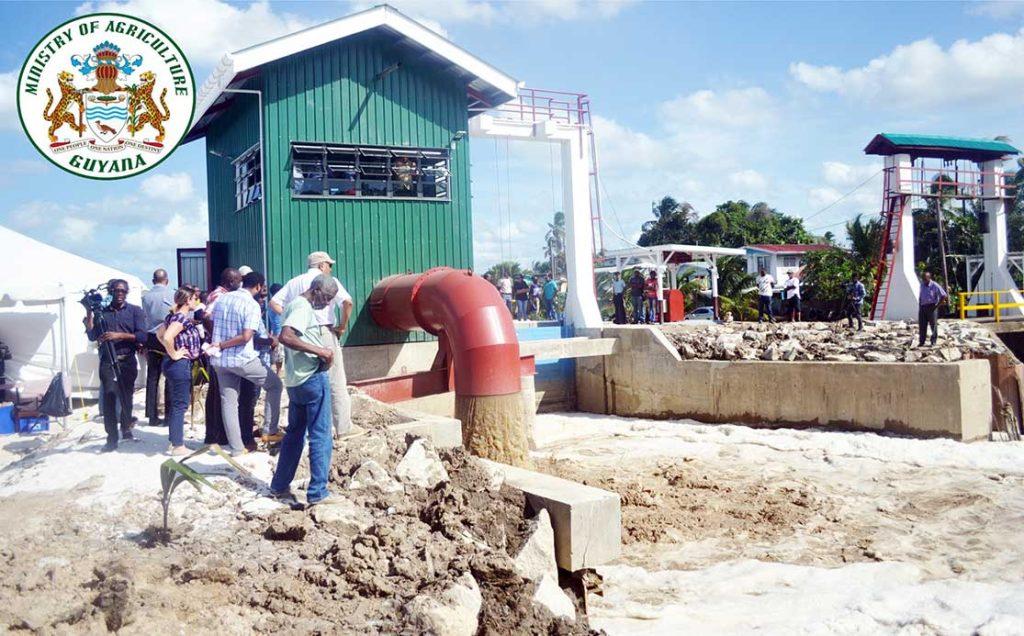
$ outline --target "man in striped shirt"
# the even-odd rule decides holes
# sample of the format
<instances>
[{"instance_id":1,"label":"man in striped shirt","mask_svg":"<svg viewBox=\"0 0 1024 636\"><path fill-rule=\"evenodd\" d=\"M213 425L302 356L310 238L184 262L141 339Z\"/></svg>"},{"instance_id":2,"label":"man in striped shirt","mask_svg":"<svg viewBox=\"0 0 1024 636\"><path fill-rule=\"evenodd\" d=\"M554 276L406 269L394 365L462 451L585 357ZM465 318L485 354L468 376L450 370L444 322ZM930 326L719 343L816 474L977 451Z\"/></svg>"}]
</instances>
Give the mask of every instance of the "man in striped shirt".
<instances>
[{"instance_id":1,"label":"man in striped shirt","mask_svg":"<svg viewBox=\"0 0 1024 636\"><path fill-rule=\"evenodd\" d=\"M280 379L259 356L252 339L259 330L261 319L261 309L255 298L265 290L265 280L262 274L251 272L243 277L241 290L221 294L214 305L212 318L213 322L212 342L219 350L219 354L210 357L218 379L221 402L221 410L225 431L233 455L241 455L246 451L241 435L238 404L241 380L245 379L264 389L270 419L269 428L277 431L280 413L280 403L283 384Z\"/></svg>"}]
</instances>

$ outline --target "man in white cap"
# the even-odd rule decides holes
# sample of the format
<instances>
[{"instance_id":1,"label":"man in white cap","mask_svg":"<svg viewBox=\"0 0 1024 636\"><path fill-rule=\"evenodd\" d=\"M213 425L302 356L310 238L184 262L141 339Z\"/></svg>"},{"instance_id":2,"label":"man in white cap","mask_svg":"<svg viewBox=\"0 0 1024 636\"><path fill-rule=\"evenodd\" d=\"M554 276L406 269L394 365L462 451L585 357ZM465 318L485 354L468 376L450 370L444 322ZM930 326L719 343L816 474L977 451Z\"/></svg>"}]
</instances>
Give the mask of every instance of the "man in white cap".
<instances>
[{"instance_id":1,"label":"man in white cap","mask_svg":"<svg viewBox=\"0 0 1024 636\"><path fill-rule=\"evenodd\" d=\"M339 289L330 304L314 312L320 325L321 337L326 346L333 350L333 360L329 372L333 425L335 436L348 432L351 427L351 403L349 398L340 342L346 330L352 312L353 304L350 296L339 280L334 277ZM331 275L335 262L327 252L318 251L310 253L307 259L308 271L291 279L271 298L269 303L271 310L279 314L283 314L285 307L293 300L309 290L313 280L321 274Z\"/></svg>"}]
</instances>

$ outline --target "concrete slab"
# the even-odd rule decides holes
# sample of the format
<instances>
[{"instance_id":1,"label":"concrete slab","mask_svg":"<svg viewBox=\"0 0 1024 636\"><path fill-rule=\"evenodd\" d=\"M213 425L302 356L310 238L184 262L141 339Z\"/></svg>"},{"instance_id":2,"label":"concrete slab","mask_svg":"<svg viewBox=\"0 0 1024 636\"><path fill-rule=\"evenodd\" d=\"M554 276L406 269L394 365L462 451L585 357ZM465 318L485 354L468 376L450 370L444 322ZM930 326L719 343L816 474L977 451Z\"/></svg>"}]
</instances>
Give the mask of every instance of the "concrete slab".
<instances>
[{"instance_id":1,"label":"concrete slab","mask_svg":"<svg viewBox=\"0 0 1024 636\"><path fill-rule=\"evenodd\" d=\"M601 356L613 353L617 342L617 338L597 338L575 337L571 338L534 340L520 340L520 355L534 355L537 360L547 360Z\"/></svg>"},{"instance_id":2,"label":"concrete slab","mask_svg":"<svg viewBox=\"0 0 1024 636\"><path fill-rule=\"evenodd\" d=\"M389 427L389 430L400 433L411 433L429 439L435 448L453 448L462 446L462 427L460 419L434 416L425 416Z\"/></svg>"},{"instance_id":3,"label":"concrete slab","mask_svg":"<svg viewBox=\"0 0 1024 636\"><path fill-rule=\"evenodd\" d=\"M487 469L502 476L507 484L524 492L533 513L546 510L550 516L555 535L556 560L560 568L570 571L596 567L618 558L621 552L621 518L620 497L615 493L537 472L481 459Z\"/></svg>"}]
</instances>

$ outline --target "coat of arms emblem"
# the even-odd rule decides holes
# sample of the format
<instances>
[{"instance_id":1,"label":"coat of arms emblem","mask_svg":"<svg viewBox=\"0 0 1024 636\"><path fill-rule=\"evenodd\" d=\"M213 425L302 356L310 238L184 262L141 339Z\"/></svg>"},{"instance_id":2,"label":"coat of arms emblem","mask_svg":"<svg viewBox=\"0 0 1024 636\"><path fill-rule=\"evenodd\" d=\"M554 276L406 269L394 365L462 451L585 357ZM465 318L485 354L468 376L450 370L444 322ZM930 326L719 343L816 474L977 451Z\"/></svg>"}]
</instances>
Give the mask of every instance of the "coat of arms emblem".
<instances>
[{"instance_id":1,"label":"coat of arms emblem","mask_svg":"<svg viewBox=\"0 0 1024 636\"><path fill-rule=\"evenodd\" d=\"M147 170L165 157L184 136L190 124L194 102L194 81L184 57L169 38L147 22L112 14L94 14L63 24L45 37L30 56L19 79L19 114L30 137L43 155L69 171L97 178L119 178ZM93 43L83 52L81 45L91 39ZM34 114L29 103L39 104Z\"/></svg>"}]
</instances>

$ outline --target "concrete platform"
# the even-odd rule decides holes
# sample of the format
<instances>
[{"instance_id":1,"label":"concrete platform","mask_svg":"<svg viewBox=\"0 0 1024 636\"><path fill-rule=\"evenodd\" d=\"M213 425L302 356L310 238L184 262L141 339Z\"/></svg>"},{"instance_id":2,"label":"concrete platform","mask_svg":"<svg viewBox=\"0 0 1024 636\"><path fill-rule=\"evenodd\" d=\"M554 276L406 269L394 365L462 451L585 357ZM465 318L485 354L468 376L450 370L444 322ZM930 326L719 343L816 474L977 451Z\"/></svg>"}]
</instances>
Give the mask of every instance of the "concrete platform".
<instances>
[{"instance_id":1,"label":"concrete platform","mask_svg":"<svg viewBox=\"0 0 1024 636\"><path fill-rule=\"evenodd\" d=\"M617 327L601 329L603 337L614 336L621 341L614 354L601 358L587 358L577 361L578 410L599 413L660 418L692 418L703 422L744 423L756 426L813 426L893 432L925 437L947 437L964 441L987 439L991 430L992 399L989 361L981 359L944 363L791 362L683 360L658 328Z\"/></svg>"},{"instance_id":2,"label":"concrete platform","mask_svg":"<svg viewBox=\"0 0 1024 636\"><path fill-rule=\"evenodd\" d=\"M600 356L608 355L614 352L617 338L599 338L574 337L570 338L534 340L524 340L520 342L520 355L534 355L537 361Z\"/></svg>"},{"instance_id":3,"label":"concrete platform","mask_svg":"<svg viewBox=\"0 0 1024 636\"><path fill-rule=\"evenodd\" d=\"M621 552L621 513L619 496L614 493L541 473L486 460L481 460L490 471L503 477L507 484L524 492L532 511L529 517L542 509L549 513L555 535L556 560L560 568L570 571L596 567L618 558Z\"/></svg>"}]
</instances>

